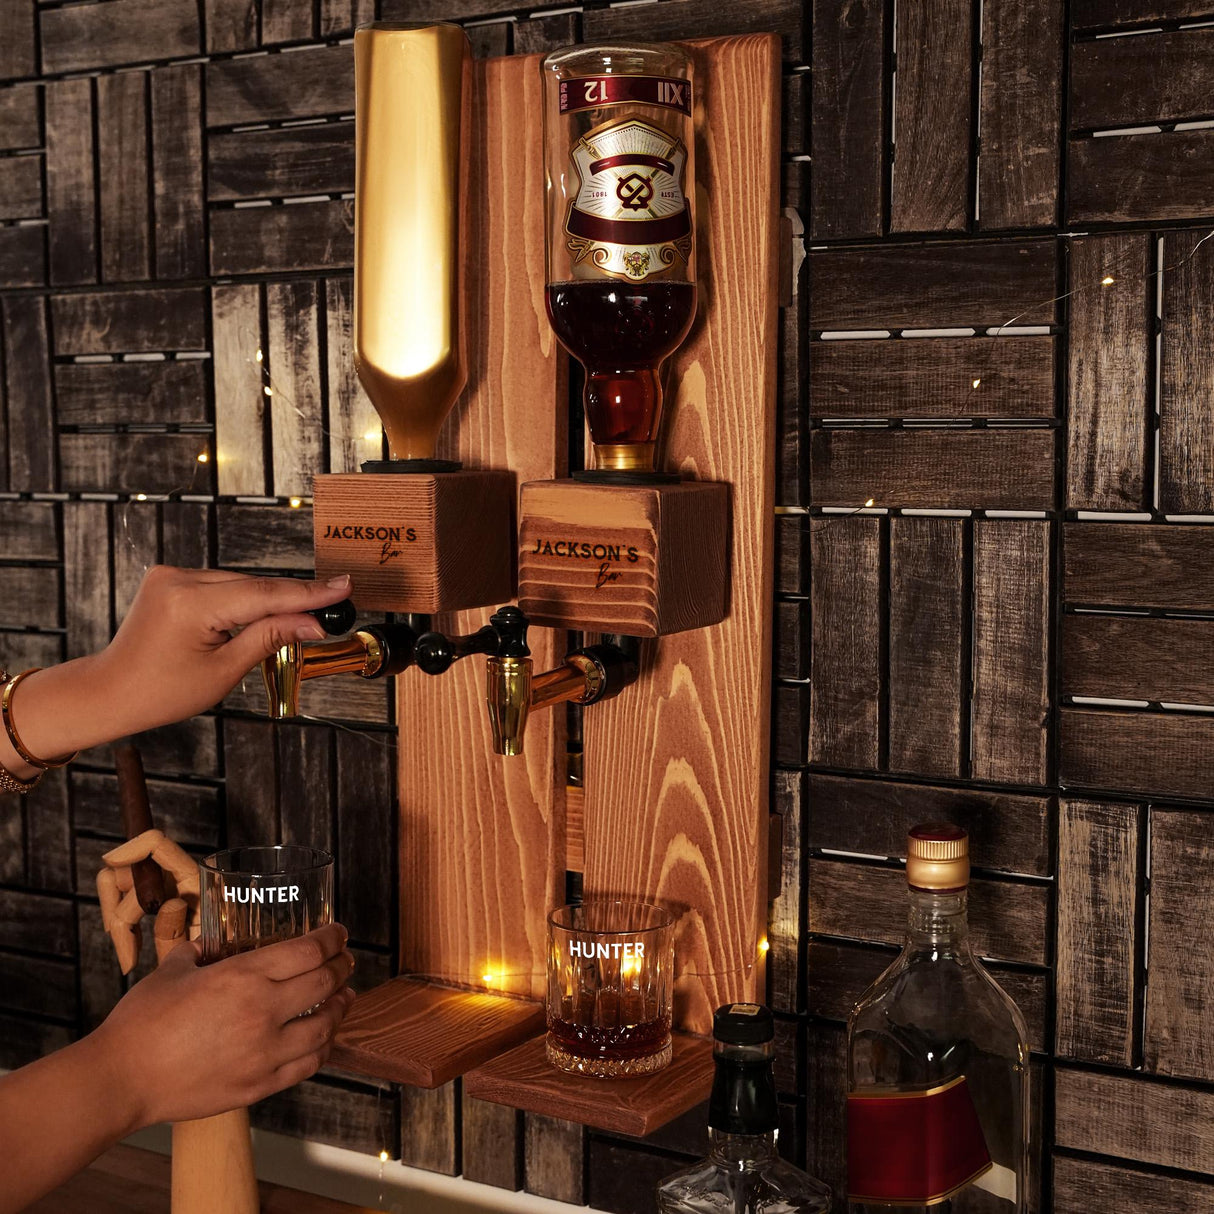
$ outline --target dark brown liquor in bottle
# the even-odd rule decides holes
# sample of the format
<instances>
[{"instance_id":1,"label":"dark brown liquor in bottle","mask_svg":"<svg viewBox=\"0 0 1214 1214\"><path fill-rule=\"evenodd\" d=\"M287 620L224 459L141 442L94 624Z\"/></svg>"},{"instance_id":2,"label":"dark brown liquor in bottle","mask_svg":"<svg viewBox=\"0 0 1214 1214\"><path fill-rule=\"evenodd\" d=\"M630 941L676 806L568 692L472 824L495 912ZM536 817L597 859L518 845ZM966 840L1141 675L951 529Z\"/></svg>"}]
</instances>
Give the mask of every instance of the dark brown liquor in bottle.
<instances>
[{"instance_id":1,"label":"dark brown liquor in bottle","mask_svg":"<svg viewBox=\"0 0 1214 1214\"><path fill-rule=\"evenodd\" d=\"M694 283L663 280L633 284L609 279L592 279L550 284L547 289L547 311L553 328L563 346L586 367L585 410L594 444L654 444L662 413L661 367L665 360L679 347L693 324L696 302Z\"/></svg>"}]
</instances>

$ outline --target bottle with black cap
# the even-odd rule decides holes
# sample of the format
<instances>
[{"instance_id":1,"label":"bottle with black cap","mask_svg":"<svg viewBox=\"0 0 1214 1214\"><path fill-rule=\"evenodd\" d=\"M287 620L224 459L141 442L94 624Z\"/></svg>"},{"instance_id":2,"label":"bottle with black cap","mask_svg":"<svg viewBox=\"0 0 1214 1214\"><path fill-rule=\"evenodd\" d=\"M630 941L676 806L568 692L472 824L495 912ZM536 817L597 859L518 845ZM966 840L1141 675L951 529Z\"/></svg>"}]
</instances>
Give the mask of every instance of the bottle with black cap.
<instances>
[{"instance_id":1,"label":"bottle with black cap","mask_svg":"<svg viewBox=\"0 0 1214 1214\"><path fill-rule=\"evenodd\" d=\"M663 1181L657 1189L659 1214L824 1214L831 1209L831 1189L781 1158L776 1149L778 1114L774 1073L774 1022L771 1012L761 1005L740 1003L719 1007L714 1016L714 1055L716 1071L709 1106L709 1136L712 1146L709 1155L699 1163Z\"/></svg>"}]
</instances>

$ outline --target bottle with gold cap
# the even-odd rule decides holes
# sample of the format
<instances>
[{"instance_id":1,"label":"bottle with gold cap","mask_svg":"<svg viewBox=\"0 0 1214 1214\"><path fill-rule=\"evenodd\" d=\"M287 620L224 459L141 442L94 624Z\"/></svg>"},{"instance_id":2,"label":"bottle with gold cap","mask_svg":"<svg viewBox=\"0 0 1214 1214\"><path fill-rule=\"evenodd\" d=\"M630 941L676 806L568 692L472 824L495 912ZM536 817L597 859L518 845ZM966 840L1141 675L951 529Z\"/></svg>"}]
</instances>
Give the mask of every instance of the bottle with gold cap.
<instances>
[{"instance_id":1,"label":"bottle with gold cap","mask_svg":"<svg viewBox=\"0 0 1214 1214\"><path fill-rule=\"evenodd\" d=\"M851 1214L910 1209L949 1214L1020 1214L1027 1210L1028 1079L1029 1049L1023 1016L973 953L968 931L969 840L964 829L944 822L914 826L908 837L909 920L902 953L858 1001L848 1024L848 1201Z\"/></svg>"}]
</instances>

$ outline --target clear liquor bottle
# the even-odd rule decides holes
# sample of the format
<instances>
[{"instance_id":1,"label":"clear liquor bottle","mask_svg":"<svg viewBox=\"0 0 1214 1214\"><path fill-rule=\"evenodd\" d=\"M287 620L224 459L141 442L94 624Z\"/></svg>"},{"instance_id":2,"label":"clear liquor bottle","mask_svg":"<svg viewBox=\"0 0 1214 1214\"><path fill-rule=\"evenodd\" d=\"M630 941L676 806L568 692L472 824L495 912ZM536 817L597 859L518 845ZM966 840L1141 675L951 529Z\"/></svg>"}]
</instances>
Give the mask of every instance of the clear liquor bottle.
<instances>
[{"instance_id":1,"label":"clear liquor bottle","mask_svg":"<svg viewBox=\"0 0 1214 1214\"><path fill-rule=\"evenodd\" d=\"M831 1209L831 1189L781 1158L776 1149L778 1114L774 1074L774 1023L770 1010L757 1004L730 1004L718 1009L714 1017L714 1055L716 1070L709 1106L710 1153L704 1160L660 1183L657 1193L658 1214L824 1214Z\"/></svg>"},{"instance_id":2,"label":"clear liquor bottle","mask_svg":"<svg viewBox=\"0 0 1214 1214\"><path fill-rule=\"evenodd\" d=\"M903 951L856 1004L848 1025L848 1197L851 1214L930 1209L933 1214L1023 1214L1027 1209L1028 1089L1029 1048L1022 1014L973 953L967 925L968 836L959 826L935 823L912 828L908 841L909 920Z\"/></svg>"}]
</instances>

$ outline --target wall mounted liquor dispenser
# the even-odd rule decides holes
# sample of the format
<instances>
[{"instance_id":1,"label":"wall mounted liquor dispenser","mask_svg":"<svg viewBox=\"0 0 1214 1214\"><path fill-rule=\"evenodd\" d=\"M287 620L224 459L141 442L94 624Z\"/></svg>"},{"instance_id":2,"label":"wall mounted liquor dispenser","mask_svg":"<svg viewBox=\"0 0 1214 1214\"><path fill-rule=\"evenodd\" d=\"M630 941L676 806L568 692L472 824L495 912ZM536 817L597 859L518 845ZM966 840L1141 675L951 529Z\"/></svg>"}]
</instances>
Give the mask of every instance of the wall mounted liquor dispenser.
<instances>
[{"instance_id":1,"label":"wall mounted liquor dispenser","mask_svg":"<svg viewBox=\"0 0 1214 1214\"><path fill-rule=\"evenodd\" d=\"M544 62L544 142L548 184L546 304L550 321L562 344L585 368L584 406L592 443L593 468L568 480L524 484L520 509L519 600L527 614L551 626L602 629L650 637L716 624L728 611L729 487L660 472L658 455L665 426L663 366L691 331L697 305L695 206L694 60L684 48L671 46L581 47L553 53Z\"/></svg>"},{"instance_id":2,"label":"wall mounted liquor dispenser","mask_svg":"<svg viewBox=\"0 0 1214 1214\"><path fill-rule=\"evenodd\" d=\"M471 130L471 59L466 35L453 24L421 27L376 23L356 31L355 356L358 376L384 424L392 460L364 462L362 473L323 475L313 481L316 575L351 574L353 599L360 609L427 612L488 605L509 598L513 591L514 478L506 471L463 469L458 461L435 459L439 431L467 381L465 264Z\"/></svg>"}]
</instances>

